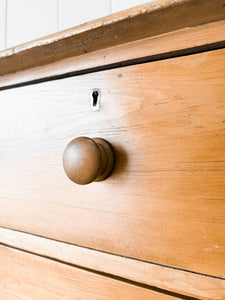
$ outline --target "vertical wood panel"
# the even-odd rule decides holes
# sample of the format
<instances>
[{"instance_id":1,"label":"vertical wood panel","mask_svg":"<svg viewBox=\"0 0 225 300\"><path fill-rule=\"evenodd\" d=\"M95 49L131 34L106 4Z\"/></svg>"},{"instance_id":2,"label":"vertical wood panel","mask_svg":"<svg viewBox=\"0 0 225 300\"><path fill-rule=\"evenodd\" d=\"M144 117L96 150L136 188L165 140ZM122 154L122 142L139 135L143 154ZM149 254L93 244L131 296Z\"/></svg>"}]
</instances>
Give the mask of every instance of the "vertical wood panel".
<instances>
[{"instance_id":1,"label":"vertical wood panel","mask_svg":"<svg viewBox=\"0 0 225 300\"><path fill-rule=\"evenodd\" d=\"M110 14L110 0L96 0L92 1L88 0L81 0L77 1L71 0L59 0L59 29L61 30L81 24L85 22L99 18L104 16Z\"/></svg>"},{"instance_id":2,"label":"vertical wood panel","mask_svg":"<svg viewBox=\"0 0 225 300\"><path fill-rule=\"evenodd\" d=\"M123 10L139 5L149 2L153 2L154 0L149 1L145 0L111 0L112 6L112 13L113 13Z\"/></svg>"},{"instance_id":3,"label":"vertical wood panel","mask_svg":"<svg viewBox=\"0 0 225 300\"><path fill-rule=\"evenodd\" d=\"M38 0L40 1L32 0L8 0L7 26L7 47L11 47L40 37L57 31L57 0Z\"/></svg>"},{"instance_id":4,"label":"vertical wood panel","mask_svg":"<svg viewBox=\"0 0 225 300\"><path fill-rule=\"evenodd\" d=\"M0 51L5 49L6 48L5 41L6 21L6 0L0 0Z\"/></svg>"}]
</instances>

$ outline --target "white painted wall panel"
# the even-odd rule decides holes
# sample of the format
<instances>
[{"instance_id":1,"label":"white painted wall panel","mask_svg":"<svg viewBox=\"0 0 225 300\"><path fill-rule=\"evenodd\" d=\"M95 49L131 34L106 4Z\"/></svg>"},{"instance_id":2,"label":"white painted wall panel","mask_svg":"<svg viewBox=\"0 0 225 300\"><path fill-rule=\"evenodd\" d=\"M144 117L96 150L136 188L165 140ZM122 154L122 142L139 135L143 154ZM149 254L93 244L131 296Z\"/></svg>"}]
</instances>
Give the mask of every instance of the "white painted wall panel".
<instances>
[{"instance_id":1,"label":"white painted wall panel","mask_svg":"<svg viewBox=\"0 0 225 300\"><path fill-rule=\"evenodd\" d=\"M6 16L6 0L0 0L0 51L5 49L6 47Z\"/></svg>"},{"instance_id":2,"label":"white painted wall panel","mask_svg":"<svg viewBox=\"0 0 225 300\"><path fill-rule=\"evenodd\" d=\"M11 47L15 45L30 41L37 38L56 32L58 29L57 23L58 9L57 0L8 0L7 25L7 48Z\"/></svg>"},{"instance_id":3,"label":"white painted wall panel","mask_svg":"<svg viewBox=\"0 0 225 300\"><path fill-rule=\"evenodd\" d=\"M146 3L156 1L154 0L150 1L144 0L111 0L112 13L114 13L123 10L139 5Z\"/></svg>"},{"instance_id":4,"label":"white painted wall panel","mask_svg":"<svg viewBox=\"0 0 225 300\"><path fill-rule=\"evenodd\" d=\"M111 13L110 8L110 1L112 0L81 0L77 1L75 0L59 0L59 30L61 30L75 26L86 22L92 20L102 17Z\"/></svg>"}]
</instances>

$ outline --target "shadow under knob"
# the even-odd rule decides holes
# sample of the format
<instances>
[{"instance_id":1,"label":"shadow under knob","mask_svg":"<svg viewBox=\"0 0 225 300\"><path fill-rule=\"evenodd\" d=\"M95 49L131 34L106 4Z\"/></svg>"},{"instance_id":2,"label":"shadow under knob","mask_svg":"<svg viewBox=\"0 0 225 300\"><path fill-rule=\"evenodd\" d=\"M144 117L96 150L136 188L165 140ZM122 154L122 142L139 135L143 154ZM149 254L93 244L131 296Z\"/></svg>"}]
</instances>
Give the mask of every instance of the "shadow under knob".
<instances>
[{"instance_id":1,"label":"shadow under knob","mask_svg":"<svg viewBox=\"0 0 225 300\"><path fill-rule=\"evenodd\" d=\"M67 146L64 152L63 157L63 165L66 175L74 182L81 185L88 184L94 181L101 181L107 178L111 173L113 169L115 160L113 151L112 147L108 142L103 139L99 138L78 137L72 140Z\"/></svg>"}]
</instances>

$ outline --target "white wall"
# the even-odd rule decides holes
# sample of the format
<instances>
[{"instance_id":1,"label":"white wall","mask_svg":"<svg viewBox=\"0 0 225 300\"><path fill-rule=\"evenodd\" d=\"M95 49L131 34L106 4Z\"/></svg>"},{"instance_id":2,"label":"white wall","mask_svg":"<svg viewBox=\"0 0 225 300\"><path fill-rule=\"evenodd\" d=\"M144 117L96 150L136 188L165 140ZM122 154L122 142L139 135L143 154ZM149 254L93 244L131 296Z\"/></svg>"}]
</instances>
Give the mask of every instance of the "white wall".
<instances>
[{"instance_id":1,"label":"white wall","mask_svg":"<svg viewBox=\"0 0 225 300\"><path fill-rule=\"evenodd\" d=\"M0 0L0 50L4 49L6 46L6 1L8 0Z\"/></svg>"},{"instance_id":2,"label":"white wall","mask_svg":"<svg viewBox=\"0 0 225 300\"><path fill-rule=\"evenodd\" d=\"M61 30L72 27L91 20L138 5L148 2L155 1L153 0L75 0L0 0L0 50L8 48Z\"/></svg>"}]
</instances>

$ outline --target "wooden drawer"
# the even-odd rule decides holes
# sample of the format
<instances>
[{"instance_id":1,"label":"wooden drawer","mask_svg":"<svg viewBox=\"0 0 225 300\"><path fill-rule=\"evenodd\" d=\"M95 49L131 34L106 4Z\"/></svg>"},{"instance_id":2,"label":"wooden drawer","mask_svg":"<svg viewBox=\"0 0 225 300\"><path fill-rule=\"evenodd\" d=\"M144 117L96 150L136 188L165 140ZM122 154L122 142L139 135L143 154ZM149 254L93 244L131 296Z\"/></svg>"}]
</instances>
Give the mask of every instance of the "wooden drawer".
<instances>
[{"instance_id":1,"label":"wooden drawer","mask_svg":"<svg viewBox=\"0 0 225 300\"><path fill-rule=\"evenodd\" d=\"M0 298L5 300L16 299L48 300L53 299L57 300L62 299L73 300L88 299L92 300L97 299L141 299L164 300L180 299L169 293L165 294L145 288L139 284L135 285L98 274L69 266L47 259L8 248L0 246L0 279L1 285Z\"/></svg>"},{"instance_id":2,"label":"wooden drawer","mask_svg":"<svg viewBox=\"0 0 225 300\"><path fill-rule=\"evenodd\" d=\"M225 89L224 49L214 51L99 72L26 86L0 92L0 162L1 166L0 179L0 196L1 226L35 234L83 246L138 259L216 276L224 276L224 243L225 147L225 105L224 101ZM62 165L62 154L68 142L78 136L100 137L107 140L113 145L116 155L116 164L114 172L107 180L84 186L75 185L65 175ZM95 87L101 90L101 109L95 112L90 109L90 93Z\"/></svg>"}]
</instances>

